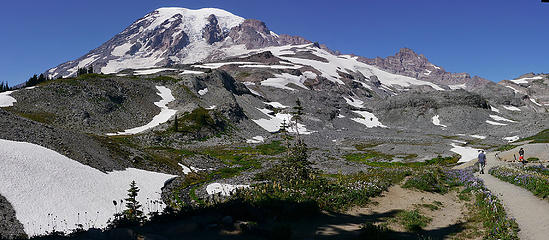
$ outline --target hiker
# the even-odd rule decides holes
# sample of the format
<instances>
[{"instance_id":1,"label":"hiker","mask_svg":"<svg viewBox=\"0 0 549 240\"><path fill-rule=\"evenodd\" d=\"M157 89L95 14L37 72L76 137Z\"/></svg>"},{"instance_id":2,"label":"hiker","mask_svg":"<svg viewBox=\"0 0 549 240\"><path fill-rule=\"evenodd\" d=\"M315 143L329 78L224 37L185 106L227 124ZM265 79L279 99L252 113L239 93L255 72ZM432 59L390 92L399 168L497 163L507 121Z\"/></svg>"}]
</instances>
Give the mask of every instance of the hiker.
<instances>
[{"instance_id":1,"label":"hiker","mask_svg":"<svg viewBox=\"0 0 549 240\"><path fill-rule=\"evenodd\" d=\"M520 148L519 153L519 162L520 162L524 165L526 163L524 157L524 149L522 148Z\"/></svg>"},{"instance_id":2,"label":"hiker","mask_svg":"<svg viewBox=\"0 0 549 240\"><path fill-rule=\"evenodd\" d=\"M480 169L480 174L484 174L484 170L486 163L486 155L485 155L483 150L479 150L478 161Z\"/></svg>"}]
</instances>

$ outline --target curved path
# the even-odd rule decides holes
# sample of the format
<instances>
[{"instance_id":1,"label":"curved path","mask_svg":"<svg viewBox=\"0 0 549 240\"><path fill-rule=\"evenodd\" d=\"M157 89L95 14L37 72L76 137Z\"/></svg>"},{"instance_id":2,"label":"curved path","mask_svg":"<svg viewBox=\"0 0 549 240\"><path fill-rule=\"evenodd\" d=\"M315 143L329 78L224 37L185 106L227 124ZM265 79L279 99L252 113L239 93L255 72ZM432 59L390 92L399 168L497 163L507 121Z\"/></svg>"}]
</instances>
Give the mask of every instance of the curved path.
<instances>
[{"instance_id":1,"label":"curved path","mask_svg":"<svg viewBox=\"0 0 549 240\"><path fill-rule=\"evenodd\" d=\"M500 198L503 202L506 210L509 216L515 218L521 230L519 233L519 237L524 240L538 240L549 239L549 202L541 199L532 194L531 192L525 189L500 180L489 174L487 170L493 167L506 164L507 163L497 160L496 160L494 152L487 155L486 174L475 174L484 180L485 186Z\"/></svg>"}]
</instances>

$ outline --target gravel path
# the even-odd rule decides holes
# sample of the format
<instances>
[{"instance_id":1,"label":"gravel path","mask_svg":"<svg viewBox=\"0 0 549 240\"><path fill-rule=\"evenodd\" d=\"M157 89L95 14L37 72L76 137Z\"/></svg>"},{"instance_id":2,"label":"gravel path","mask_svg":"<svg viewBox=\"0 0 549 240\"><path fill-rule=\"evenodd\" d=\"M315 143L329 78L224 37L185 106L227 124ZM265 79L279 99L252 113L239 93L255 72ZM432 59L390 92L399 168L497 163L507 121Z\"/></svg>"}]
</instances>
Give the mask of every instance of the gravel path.
<instances>
[{"instance_id":1,"label":"gravel path","mask_svg":"<svg viewBox=\"0 0 549 240\"><path fill-rule=\"evenodd\" d=\"M547 239L549 235L549 202L548 202L537 197L527 190L509 183L502 181L487 173L487 170L493 167L506 164L505 162L500 161L495 159L495 154L492 153L487 155L487 159L486 174L477 174L484 180L486 187L499 197L503 202L506 210L509 216L515 218L521 230L519 233L519 237L524 240L540 240Z\"/></svg>"}]
</instances>

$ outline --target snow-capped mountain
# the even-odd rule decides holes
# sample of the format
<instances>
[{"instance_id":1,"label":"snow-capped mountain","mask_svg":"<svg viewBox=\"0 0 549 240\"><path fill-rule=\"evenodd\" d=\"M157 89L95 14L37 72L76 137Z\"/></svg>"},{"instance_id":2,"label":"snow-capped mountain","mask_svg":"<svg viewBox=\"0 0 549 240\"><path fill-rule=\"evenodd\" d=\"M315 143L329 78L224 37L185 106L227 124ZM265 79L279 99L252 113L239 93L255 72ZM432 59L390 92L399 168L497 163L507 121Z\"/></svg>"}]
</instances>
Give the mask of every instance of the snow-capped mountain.
<instances>
[{"instance_id":1,"label":"snow-capped mountain","mask_svg":"<svg viewBox=\"0 0 549 240\"><path fill-rule=\"evenodd\" d=\"M159 8L134 23L105 43L78 59L64 63L47 71L48 75L53 78L74 76L79 68L93 66L95 72L108 73L114 73L129 68L134 69L177 64L188 64L208 60L221 59L228 56L236 55L243 50L290 44L300 44L310 42L302 38L277 34L268 30L264 23L256 20L245 19L223 10L212 8L206 8L195 10L180 8Z\"/></svg>"}]
</instances>

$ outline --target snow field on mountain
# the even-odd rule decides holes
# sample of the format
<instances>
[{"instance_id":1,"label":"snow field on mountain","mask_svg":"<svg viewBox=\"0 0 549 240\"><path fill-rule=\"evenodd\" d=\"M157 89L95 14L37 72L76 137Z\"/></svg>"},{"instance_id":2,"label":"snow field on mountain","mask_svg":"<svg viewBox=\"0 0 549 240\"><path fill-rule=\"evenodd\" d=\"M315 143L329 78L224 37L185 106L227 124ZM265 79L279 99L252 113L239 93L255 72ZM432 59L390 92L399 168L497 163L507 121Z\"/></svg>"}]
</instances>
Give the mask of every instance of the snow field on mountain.
<instances>
[{"instance_id":1,"label":"snow field on mountain","mask_svg":"<svg viewBox=\"0 0 549 240\"><path fill-rule=\"evenodd\" d=\"M466 84L464 82L463 84L449 85L448 86L451 90L464 89L466 88Z\"/></svg>"},{"instance_id":2,"label":"snow field on mountain","mask_svg":"<svg viewBox=\"0 0 549 240\"><path fill-rule=\"evenodd\" d=\"M294 65L295 66L285 65L267 65L255 64L251 64L247 65L242 65L238 67L243 68L263 68L280 69L297 69L302 68L302 66Z\"/></svg>"},{"instance_id":3,"label":"snow field on mountain","mask_svg":"<svg viewBox=\"0 0 549 240\"><path fill-rule=\"evenodd\" d=\"M205 88L200 90L199 89L198 94L202 96L206 94L207 92L208 94L208 88Z\"/></svg>"},{"instance_id":4,"label":"snow field on mountain","mask_svg":"<svg viewBox=\"0 0 549 240\"><path fill-rule=\"evenodd\" d=\"M504 118L500 116L494 115L489 115L493 120L498 121L504 121L514 123L517 121L515 121Z\"/></svg>"},{"instance_id":5,"label":"snow field on mountain","mask_svg":"<svg viewBox=\"0 0 549 240\"><path fill-rule=\"evenodd\" d=\"M432 117L432 123L437 126L439 126L445 128L448 126L441 124L439 117L439 115L436 115Z\"/></svg>"},{"instance_id":6,"label":"snow field on mountain","mask_svg":"<svg viewBox=\"0 0 549 240\"><path fill-rule=\"evenodd\" d=\"M251 120L264 129L269 132L275 132L279 131L282 124L284 121L287 125L294 121L291 120L292 116L291 114L277 112L274 116L272 115L273 111L266 109L258 109L258 110L265 114L269 118L262 118L255 120ZM299 132L299 134L310 134L315 131L310 131L305 128L305 125L298 123L296 130L296 126L288 127L286 131L293 133Z\"/></svg>"},{"instance_id":7,"label":"snow field on mountain","mask_svg":"<svg viewBox=\"0 0 549 240\"><path fill-rule=\"evenodd\" d=\"M461 156L458 162L468 162L472 160L477 158L478 154L478 150L481 150L470 147L464 147L454 143L451 143L452 148L449 150L451 151L460 155L462 155Z\"/></svg>"},{"instance_id":8,"label":"snow field on mountain","mask_svg":"<svg viewBox=\"0 0 549 240\"><path fill-rule=\"evenodd\" d=\"M502 107L506 109L506 110L513 111L521 111L520 109L514 106L509 106L503 105Z\"/></svg>"},{"instance_id":9,"label":"snow field on mountain","mask_svg":"<svg viewBox=\"0 0 549 240\"><path fill-rule=\"evenodd\" d=\"M519 136L513 136L509 137L504 137L503 140L505 140L509 142L513 142L519 140Z\"/></svg>"},{"instance_id":10,"label":"snow field on mountain","mask_svg":"<svg viewBox=\"0 0 549 240\"><path fill-rule=\"evenodd\" d=\"M288 108L288 106L286 106L278 102L263 102L266 104L271 106L275 108Z\"/></svg>"},{"instance_id":11,"label":"snow field on mountain","mask_svg":"<svg viewBox=\"0 0 549 240\"><path fill-rule=\"evenodd\" d=\"M9 95L15 91L7 91L5 92L0 93L0 107L8 107L13 106L14 103L17 102L16 99Z\"/></svg>"},{"instance_id":12,"label":"snow field on mountain","mask_svg":"<svg viewBox=\"0 0 549 240\"><path fill-rule=\"evenodd\" d=\"M509 80L517 84L528 84L528 80L532 80L543 79L543 76L537 76L533 77L527 77L513 80Z\"/></svg>"},{"instance_id":13,"label":"snow field on mountain","mask_svg":"<svg viewBox=\"0 0 549 240\"><path fill-rule=\"evenodd\" d=\"M485 122L491 125L500 126L506 126L507 124L496 122L490 120L486 120Z\"/></svg>"},{"instance_id":14,"label":"snow field on mountain","mask_svg":"<svg viewBox=\"0 0 549 240\"><path fill-rule=\"evenodd\" d=\"M92 227L105 227L108 219L121 210L120 200L127 197L127 190L131 181L135 180L140 190L138 199L143 206L143 211L147 213L154 210L162 210L159 203L154 204L150 201L160 200L160 193L165 181L176 176L131 168L121 171L103 172L73 160L54 151L31 143L10 141L0 139L0 161L0 194L8 199L15 210L17 219L23 224L25 232L31 236L45 233L54 229L58 231L67 232L76 228L76 224L82 224L84 229ZM115 208L112 201L117 201L119 205Z\"/></svg>"},{"instance_id":15,"label":"snow field on mountain","mask_svg":"<svg viewBox=\"0 0 549 240\"><path fill-rule=\"evenodd\" d=\"M165 71L173 71L178 69L168 68L156 68L158 69L154 69L138 70L134 71L134 74L137 75L144 75L153 74Z\"/></svg>"},{"instance_id":16,"label":"snow field on mountain","mask_svg":"<svg viewBox=\"0 0 549 240\"><path fill-rule=\"evenodd\" d=\"M237 190L237 189L248 188L251 186L247 185L236 185L220 183L212 183L208 185L207 184L206 190L209 195L220 194L223 196L229 196Z\"/></svg>"},{"instance_id":17,"label":"snow field on mountain","mask_svg":"<svg viewBox=\"0 0 549 240\"><path fill-rule=\"evenodd\" d=\"M197 65L193 65L193 67L211 69L216 69L226 65L249 65L260 64L262 63L254 62L222 62L218 63L208 63Z\"/></svg>"},{"instance_id":18,"label":"snow field on mountain","mask_svg":"<svg viewBox=\"0 0 549 240\"><path fill-rule=\"evenodd\" d=\"M346 98L347 97L343 97L348 105L358 108L362 108L364 103L362 100L352 97Z\"/></svg>"},{"instance_id":19,"label":"snow field on mountain","mask_svg":"<svg viewBox=\"0 0 549 240\"><path fill-rule=\"evenodd\" d=\"M152 120L147 124L143 126L138 127L126 130L122 132L114 133L108 133L109 136L116 135L130 135L140 133L160 125L161 124L167 122L170 118L176 114L177 110L169 109L167 106L167 104L175 100L174 96L172 95L171 90L163 86L155 86L159 92L157 94L162 98L160 101L153 103L161 109L161 111L158 115L154 116Z\"/></svg>"},{"instance_id":20,"label":"snow field on mountain","mask_svg":"<svg viewBox=\"0 0 549 240\"><path fill-rule=\"evenodd\" d=\"M351 120L364 125L369 128L378 127L387 128L387 126L383 125L379 120L374 114L367 111L352 111L355 113L361 116L361 118L351 118Z\"/></svg>"},{"instance_id":21,"label":"snow field on mountain","mask_svg":"<svg viewBox=\"0 0 549 240\"><path fill-rule=\"evenodd\" d=\"M536 105L541 107L543 105L539 103L535 100L531 98L529 98L530 101Z\"/></svg>"},{"instance_id":22,"label":"snow field on mountain","mask_svg":"<svg viewBox=\"0 0 549 240\"><path fill-rule=\"evenodd\" d=\"M247 138L246 143L250 143L255 144L264 142L264 138L261 136L255 136L253 137L251 138L253 139L248 139Z\"/></svg>"},{"instance_id":23,"label":"snow field on mountain","mask_svg":"<svg viewBox=\"0 0 549 240\"><path fill-rule=\"evenodd\" d=\"M261 83L262 86L267 86L288 90L293 91L297 90L296 89L288 87L287 85L291 83L292 83L304 89L308 90L308 88L303 84L307 78L303 75L297 76L291 74L285 73L281 73L283 74L274 74L275 77L264 80Z\"/></svg>"},{"instance_id":24,"label":"snow field on mountain","mask_svg":"<svg viewBox=\"0 0 549 240\"><path fill-rule=\"evenodd\" d=\"M488 138L486 136L478 135L468 135L473 138L482 139L482 140Z\"/></svg>"},{"instance_id":25,"label":"snow field on mountain","mask_svg":"<svg viewBox=\"0 0 549 240\"><path fill-rule=\"evenodd\" d=\"M492 111L498 113L500 113L499 109L496 108L492 106L490 106L491 110Z\"/></svg>"}]
</instances>

